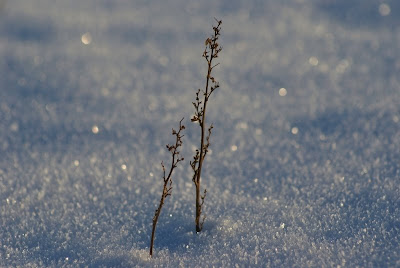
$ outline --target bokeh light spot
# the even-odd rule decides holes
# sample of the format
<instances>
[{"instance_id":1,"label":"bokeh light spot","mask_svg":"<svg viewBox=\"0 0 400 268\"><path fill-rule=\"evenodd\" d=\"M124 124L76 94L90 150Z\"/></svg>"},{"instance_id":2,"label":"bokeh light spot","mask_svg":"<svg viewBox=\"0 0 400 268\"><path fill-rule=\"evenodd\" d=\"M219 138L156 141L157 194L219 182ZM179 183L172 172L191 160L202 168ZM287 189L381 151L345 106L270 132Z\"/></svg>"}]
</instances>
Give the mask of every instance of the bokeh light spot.
<instances>
[{"instance_id":1,"label":"bokeh light spot","mask_svg":"<svg viewBox=\"0 0 400 268\"><path fill-rule=\"evenodd\" d=\"M92 132L95 134L98 134L99 130L98 126L96 125L95 124L92 128Z\"/></svg>"},{"instance_id":2,"label":"bokeh light spot","mask_svg":"<svg viewBox=\"0 0 400 268\"><path fill-rule=\"evenodd\" d=\"M339 62L339 63L336 67L336 72L339 73L344 73L346 70L350 65L349 61L345 59L344 59Z\"/></svg>"},{"instance_id":3,"label":"bokeh light spot","mask_svg":"<svg viewBox=\"0 0 400 268\"><path fill-rule=\"evenodd\" d=\"M384 3L383 3L379 5L379 12L381 16L388 16L390 14L391 10L389 5Z\"/></svg>"},{"instance_id":4,"label":"bokeh light spot","mask_svg":"<svg viewBox=\"0 0 400 268\"><path fill-rule=\"evenodd\" d=\"M88 32L84 34L83 34L81 38L82 43L86 45L88 45L92 42L92 38L90 33Z\"/></svg>"},{"instance_id":5,"label":"bokeh light spot","mask_svg":"<svg viewBox=\"0 0 400 268\"><path fill-rule=\"evenodd\" d=\"M280 88L279 91L279 95L283 97L287 95L287 91L286 88Z\"/></svg>"},{"instance_id":6,"label":"bokeh light spot","mask_svg":"<svg viewBox=\"0 0 400 268\"><path fill-rule=\"evenodd\" d=\"M309 64L311 64L313 66L317 66L319 62L318 58L313 56L309 58Z\"/></svg>"}]
</instances>

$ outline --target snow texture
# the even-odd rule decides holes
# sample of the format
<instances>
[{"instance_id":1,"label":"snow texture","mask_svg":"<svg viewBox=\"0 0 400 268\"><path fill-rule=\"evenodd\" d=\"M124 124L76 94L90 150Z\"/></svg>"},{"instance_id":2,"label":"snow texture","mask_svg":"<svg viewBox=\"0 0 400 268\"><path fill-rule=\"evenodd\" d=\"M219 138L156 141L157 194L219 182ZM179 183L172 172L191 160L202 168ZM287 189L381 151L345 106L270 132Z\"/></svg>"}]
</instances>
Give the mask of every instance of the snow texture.
<instances>
[{"instance_id":1,"label":"snow texture","mask_svg":"<svg viewBox=\"0 0 400 268\"><path fill-rule=\"evenodd\" d=\"M0 267L338 267L400 267L400 2L367 0L208 1L182 0L161 1L121 0L108 1L0 0ZM190 160L199 141L199 127L190 122L196 90L205 84L206 63L201 57L206 37L211 33L214 16L222 21L220 65L214 71L221 85L208 104L208 123L214 122L211 144L212 153L207 156L202 176L203 185L208 190L204 210L207 216L203 232L196 235L194 222L195 206ZM172 196L167 198L157 228L153 259L148 256L152 219L162 191L161 160L168 164L171 158L164 145L173 142L171 128L176 128L182 116L186 127L182 154L186 159L174 174Z\"/></svg>"}]
</instances>

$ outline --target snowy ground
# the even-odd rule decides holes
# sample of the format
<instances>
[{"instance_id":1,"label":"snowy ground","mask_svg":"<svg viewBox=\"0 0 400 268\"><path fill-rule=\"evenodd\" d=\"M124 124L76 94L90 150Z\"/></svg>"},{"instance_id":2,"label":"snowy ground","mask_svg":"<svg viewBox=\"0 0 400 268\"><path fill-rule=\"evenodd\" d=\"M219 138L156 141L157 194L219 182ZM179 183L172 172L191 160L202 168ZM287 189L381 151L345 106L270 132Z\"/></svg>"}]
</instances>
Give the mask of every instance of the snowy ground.
<instances>
[{"instance_id":1,"label":"snowy ground","mask_svg":"<svg viewBox=\"0 0 400 268\"><path fill-rule=\"evenodd\" d=\"M63 266L116 267L234 267L400 267L400 1L367 0L209 1L139 1L118 0L108 1L0 0L0 267L45 267ZM222 85L209 104L208 119L215 126L211 141L212 154L207 157L202 184L209 189L204 208L207 217L203 233L194 234L194 189L189 161L198 142L198 127L190 122L196 89L204 86L206 65L201 56L214 16L223 20L221 42L224 48L215 75ZM148 258L152 216L160 198L162 186L160 161L170 162L165 144L172 143L171 128L176 127L183 116L186 127L183 152L186 160L175 173L172 196L166 200L158 226L153 259Z\"/></svg>"}]
</instances>

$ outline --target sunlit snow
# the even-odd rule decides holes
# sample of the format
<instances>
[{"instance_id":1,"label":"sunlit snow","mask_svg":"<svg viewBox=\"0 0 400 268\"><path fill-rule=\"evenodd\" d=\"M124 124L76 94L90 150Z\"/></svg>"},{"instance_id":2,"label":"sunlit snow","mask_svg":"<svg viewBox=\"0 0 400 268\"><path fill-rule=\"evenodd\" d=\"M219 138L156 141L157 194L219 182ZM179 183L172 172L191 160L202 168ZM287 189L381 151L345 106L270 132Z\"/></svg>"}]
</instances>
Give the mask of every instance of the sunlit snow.
<instances>
[{"instance_id":1,"label":"sunlit snow","mask_svg":"<svg viewBox=\"0 0 400 268\"><path fill-rule=\"evenodd\" d=\"M400 267L400 1L379 1L311 0L267 1L159 1L108 1L0 0L0 267ZM222 20L220 63L213 72L221 87L213 93L207 108L207 122L214 125L209 153L204 163L201 182L207 191L204 207L206 218L203 232L195 234L195 204L190 161L199 142L199 126L190 122L196 90L205 86L206 64L203 58L204 40L211 34L214 17ZM182 153L185 159L173 175L172 196L166 199L157 228L153 258L148 258L152 219L162 191L162 162L171 163L165 144L174 142L171 132L183 117L185 126Z\"/></svg>"}]
</instances>

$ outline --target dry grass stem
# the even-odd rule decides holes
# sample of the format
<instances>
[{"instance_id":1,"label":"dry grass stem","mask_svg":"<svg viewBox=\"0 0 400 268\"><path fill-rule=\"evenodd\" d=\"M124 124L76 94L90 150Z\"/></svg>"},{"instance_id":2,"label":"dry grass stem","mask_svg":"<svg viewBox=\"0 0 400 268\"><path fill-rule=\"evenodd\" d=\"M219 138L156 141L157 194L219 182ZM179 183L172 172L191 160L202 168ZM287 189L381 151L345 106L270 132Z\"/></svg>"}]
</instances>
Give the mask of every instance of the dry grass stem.
<instances>
[{"instance_id":1,"label":"dry grass stem","mask_svg":"<svg viewBox=\"0 0 400 268\"><path fill-rule=\"evenodd\" d=\"M195 220L196 228L196 232L200 232L202 230L205 217L201 219L203 206L207 191L205 188L203 195L201 195L201 175L204 159L207 154L210 143L210 138L213 127L212 123L207 129L206 122L206 111L208 102L211 95L219 86L218 81L213 77L212 72L215 67L219 65L219 63L214 64L214 60L219 57L219 53L222 49L218 42L220 35L222 21L216 19L217 25L213 27L213 35L205 40L205 49L202 56L206 61L208 68L207 67L206 84L204 90L197 89L195 101L193 105L195 109L195 113L191 120L193 122L197 122L201 129L201 133L200 148L198 148L190 164L194 173L192 179L195 185L196 191L196 215Z\"/></svg>"},{"instance_id":2,"label":"dry grass stem","mask_svg":"<svg viewBox=\"0 0 400 268\"><path fill-rule=\"evenodd\" d=\"M172 192L172 175L173 171L177 166L178 163L184 160L184 158L180 156L180 152L178 148L182 146L182 137L185 135L181 135L181 131L185 129L185 125L182 125L183 117L179 123L179 131L172 129L172 133L175 137L175 144L171 145L167 144L166 147L171 154L172 157L171 164L169 171L166 174L166 169L163 161L161 164L163 171L163 189L158 208L156 210L152 222L153 222L151 238L150 247L150 257L153 253L153 249L155 234L156 226L166 197L170 196Z\"/></svg>"}]
</instances>

